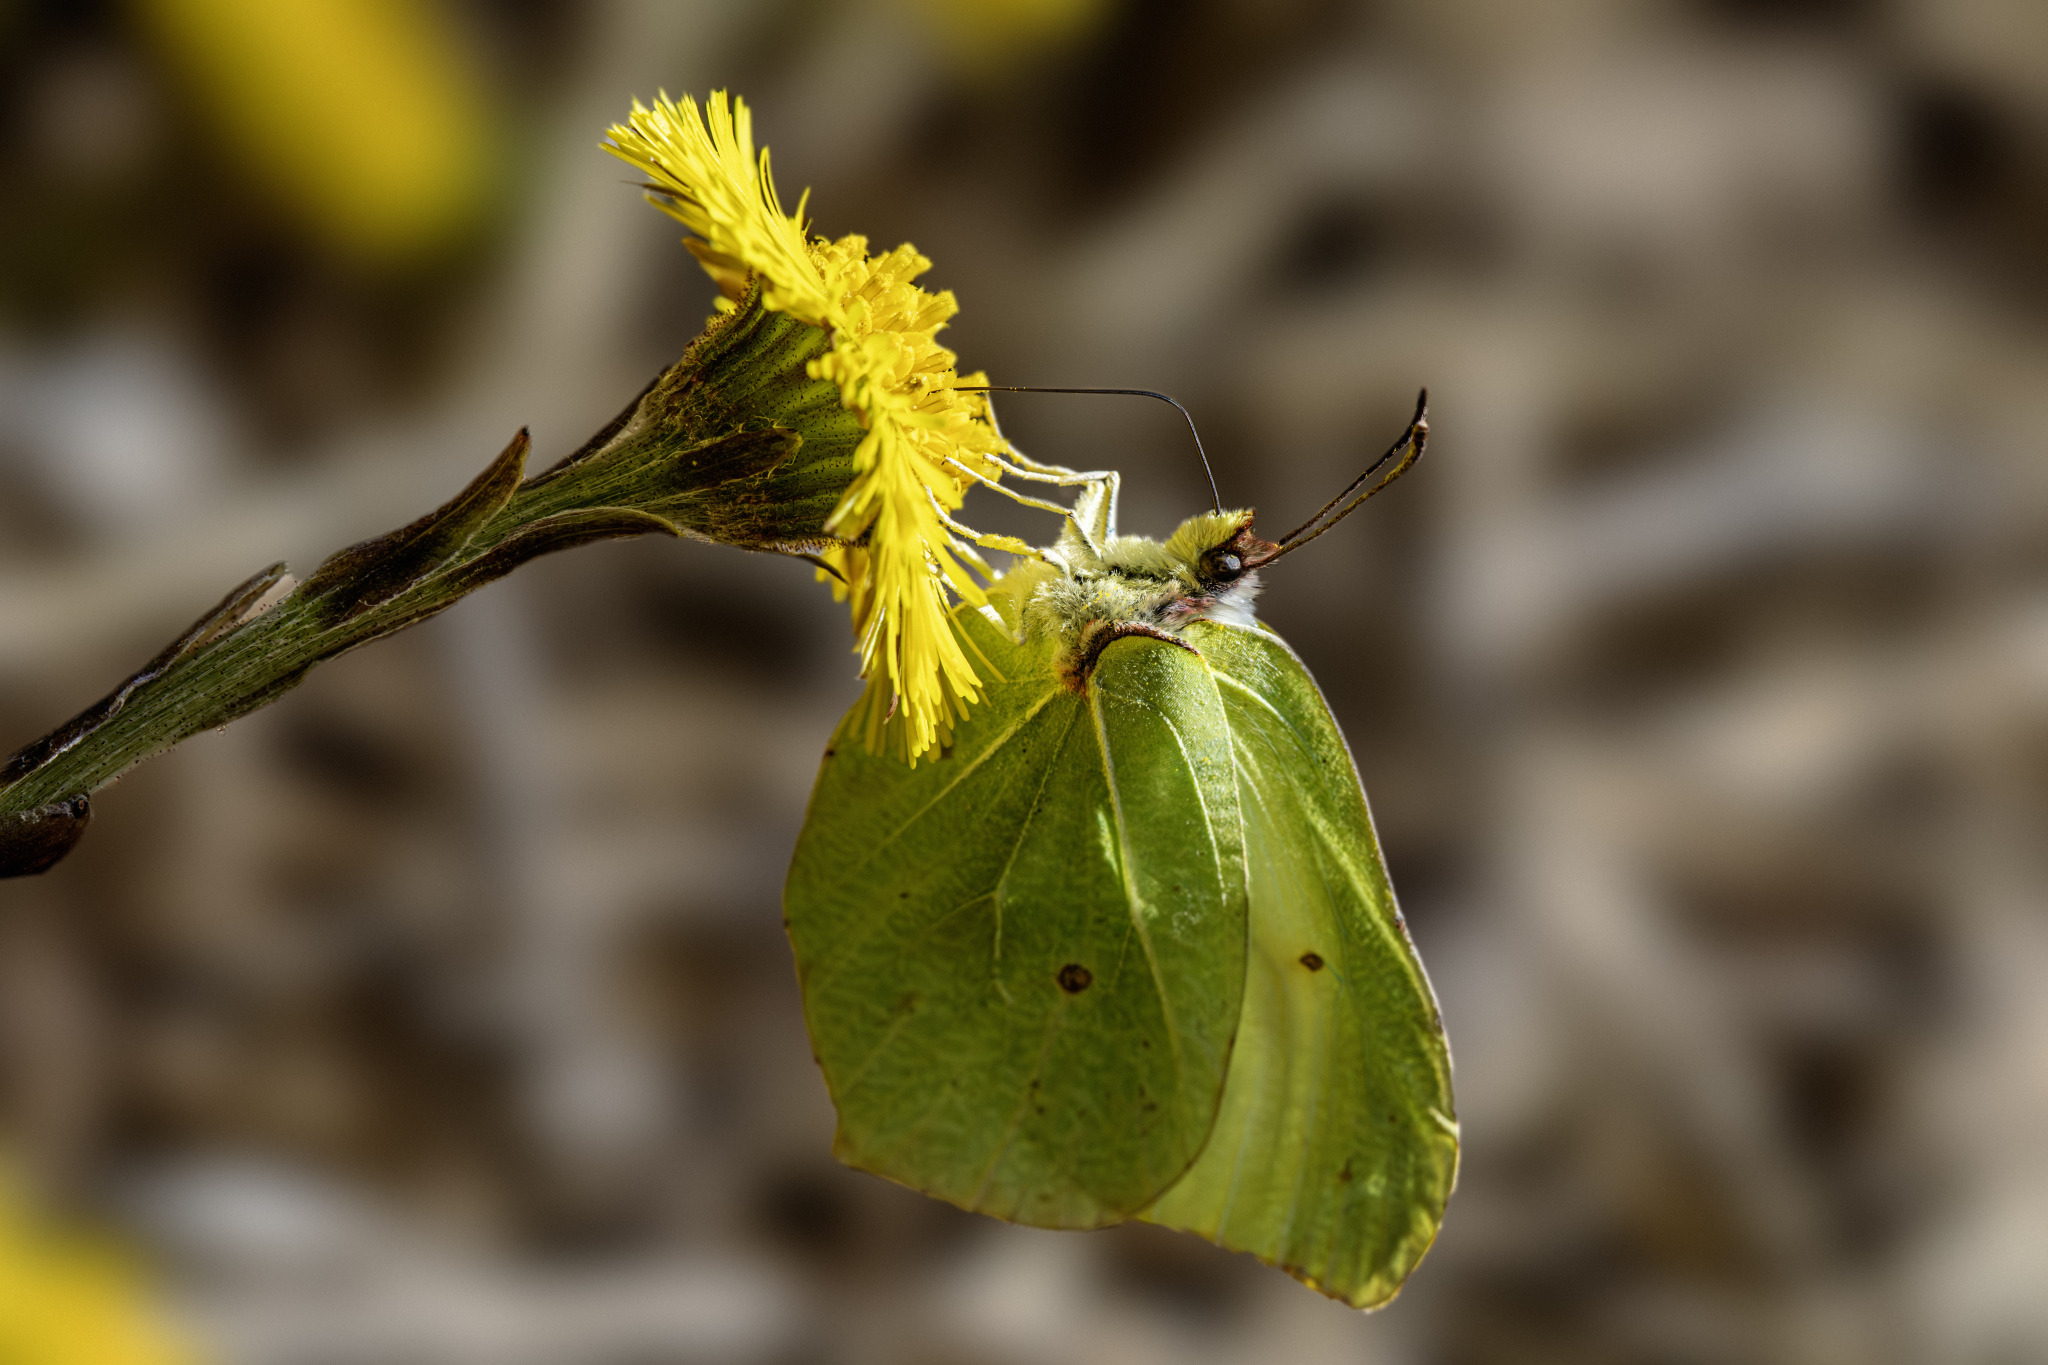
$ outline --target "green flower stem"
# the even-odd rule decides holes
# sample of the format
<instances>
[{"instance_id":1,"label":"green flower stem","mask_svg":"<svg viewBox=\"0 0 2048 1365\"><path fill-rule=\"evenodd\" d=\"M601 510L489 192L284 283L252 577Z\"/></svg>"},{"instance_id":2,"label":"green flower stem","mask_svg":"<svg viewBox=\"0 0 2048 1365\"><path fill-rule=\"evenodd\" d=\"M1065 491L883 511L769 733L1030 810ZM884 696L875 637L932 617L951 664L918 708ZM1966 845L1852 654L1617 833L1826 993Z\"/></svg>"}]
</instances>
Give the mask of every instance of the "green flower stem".
<instances>
[{"instance_id":1,"label":"green flower stem","mask_svg":"<svg viewBox=\"0 0 2048 1365\"><path fill-rule=\"evenodd\" d=\"M825 332L759 306L758 290L711 325L686 354L579 451L539 475L523 478L529 443L524 431L455 499L408 526L337 553L265 611L263 605L288 579L284 564L274 565L244 582L120 688L0 766L0 877L40 872L64 856L84 833L91 793L143 759L270 703L294 686L318 663L428 618L537 555L603 539L658 533L809 557L834 542L821 528L852 477L852 451L863 433L830 382L809 378L805 363L826 348Z\"/></svg>"}]
</instances>

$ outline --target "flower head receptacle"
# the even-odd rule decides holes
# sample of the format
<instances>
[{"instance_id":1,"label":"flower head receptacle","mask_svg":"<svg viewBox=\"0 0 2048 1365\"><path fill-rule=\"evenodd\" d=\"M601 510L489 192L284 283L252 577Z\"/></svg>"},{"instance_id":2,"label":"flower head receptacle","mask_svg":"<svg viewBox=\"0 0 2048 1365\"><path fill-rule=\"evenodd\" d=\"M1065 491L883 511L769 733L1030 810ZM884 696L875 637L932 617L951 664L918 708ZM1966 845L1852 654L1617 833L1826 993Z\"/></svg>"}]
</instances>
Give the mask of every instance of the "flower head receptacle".
<instances>
[{"instance_id":1,"label":"flower head receptacle","mask_svg":"<svg viewBox=\"0 0 2048 1365\"><path fill-rule=\"evenodd\" d=\"M951 625L955 600L978 606L986 599L971 541L1014 548L999 537L977 537L950 517L974 482L995 483L1007 446L990 420L985 396L955 388L985 382L980 375L958 376L955 355L934 340L958 308L951 292L928 293L913 282L931 263L908 244L876 255L860 235L830 241L808 235L803 202L786 214L775 191L766 150L755 151L748 107L715 91L700 109L690 98L635 105L627 122L611 128L606 149L646 173L651 200L692 231L687 246L721 288L720 313L699 347L765 328L785 329L772 363L787 382L800 359L804 378L827 387L836 412L828 418L802 384L788 383L775 396L805 407L778 407L732 383L707 385L696 395L663 381L681 403L726 402L735 420L771 422L802 434L801 454L777 478L802 482L806 515L836 473L844 478L814 522L755 544L809 555L851 607L867 690L868 742L914 761L939 745L982 686Z\"/></svg>"}]
</instances>

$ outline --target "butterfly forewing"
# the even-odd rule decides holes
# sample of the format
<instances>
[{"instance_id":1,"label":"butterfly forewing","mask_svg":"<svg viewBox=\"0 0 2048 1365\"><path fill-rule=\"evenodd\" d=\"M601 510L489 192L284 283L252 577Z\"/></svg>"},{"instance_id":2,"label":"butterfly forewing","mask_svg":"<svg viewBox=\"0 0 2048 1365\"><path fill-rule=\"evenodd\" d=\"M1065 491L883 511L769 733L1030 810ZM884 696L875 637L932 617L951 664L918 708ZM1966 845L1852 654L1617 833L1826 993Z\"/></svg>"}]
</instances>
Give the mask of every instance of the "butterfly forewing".
<instances>
[{"instance_id":1,"label":"butterfly forewing","mask_svg":"<svg viewBox=\"0 0 2048 1365\"><path fill-rule=\"evenodd\" d=\"M1390 1299L1433 1240L1456 1173L1457 1146L1448 1054L1432 993L1396 910L1356 770L1320 693L1294 654L1269 631L1200 623L1187 632L1215 670L1233 740L1251 891L1250 949L1243 1011L1222 1108L1209 1143L1189 1173L1142 1216L1266 1259L1334 1297L1365 1308Z\"/></svg>"},{"instance_id":2,"label":"butterfly forewing","mask_svg":"<svg viewBox=\"0 0 2048 1365\"><path fill-rule=\"evenodd\" d=\"M865 752L848 724L828 749L784 897L813 1044L838 1110L841 1159L975 1210L1042 1226L1083 1227L1118 1221L1148 1204L1195 1161L1217 1113L1244 986L1247 893L1228 728L1215 678L1197 654L1151 638L1120 639L1104 651L1085 689L1061 680L1050 648L1021 648L976 613L961 613L961 631L1002 678L961 725L944 757L915 766Z\"/></svg>"}]
</instances>

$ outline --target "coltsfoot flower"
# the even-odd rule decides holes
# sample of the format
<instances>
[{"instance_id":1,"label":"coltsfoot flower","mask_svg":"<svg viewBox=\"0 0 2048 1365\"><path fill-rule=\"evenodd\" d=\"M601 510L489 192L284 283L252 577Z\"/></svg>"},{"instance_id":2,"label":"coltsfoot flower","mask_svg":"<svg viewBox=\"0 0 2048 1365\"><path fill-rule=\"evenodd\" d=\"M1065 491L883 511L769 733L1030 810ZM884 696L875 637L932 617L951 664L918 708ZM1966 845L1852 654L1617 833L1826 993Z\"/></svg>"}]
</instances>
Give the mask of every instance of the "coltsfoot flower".
<instances>
[{"instance_id":1,"label":"coltsfoot flower","mask_svg":"<svg viewBox=\"0 0 2048 1365\"><path fill-rule=\"evenodd\" d=\"M867 744L914 761L941 744L966 707L981 697L981 683L949 620L954 598L977 607L985 602L982 564L973 544L1024 552L1021 542L974 533L951 518L972 483L997 484L1009 449L991 421L985 396L955 387L986 383L983 375L957 375L955 355L933 339L958 309L952 292L929 293L913 283L932 263L909 244L875 255L861 235L831 240L809 236L804 215L808 194L787 214L773 185L767 149L755 150L748 106L714 91L701 109L690 98L635 105L627 122L610 128L606 149L648 174L650 199L695 234L685 243L721 289L720 309L731 312L757 287L762 305L827 333L826 347L806 363L809 376L836 384L841 404L865 431L852 455L853 477L821 526L828 539L811 550L851 610L866 680Z\"/></svg>"}]
</instances>

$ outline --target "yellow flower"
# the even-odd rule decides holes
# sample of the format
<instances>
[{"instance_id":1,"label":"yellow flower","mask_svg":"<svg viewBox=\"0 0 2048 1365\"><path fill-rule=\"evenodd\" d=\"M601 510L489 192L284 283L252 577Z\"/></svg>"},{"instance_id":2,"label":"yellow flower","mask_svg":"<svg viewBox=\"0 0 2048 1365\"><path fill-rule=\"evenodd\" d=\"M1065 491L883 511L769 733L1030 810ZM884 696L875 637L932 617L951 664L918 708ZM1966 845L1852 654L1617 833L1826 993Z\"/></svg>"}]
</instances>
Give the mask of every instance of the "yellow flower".
<instances>
[{"instance_id":1,"label":"yellow flower","mask_svg":"<svg viewBox=\"0 0 2048 1365\"><path fill-rule=\"evenodd\" d=\"M134 7L230 155L332 248L373 265L404 266L446 250L483 223L497 191L504 158L500 127L454 15L437 6L374 0L143 0Z\"/></svg>"},{"instance_id":2,"label":"yellow flower","mask_svg":"<svg viewBox=\"0 0 2048 1365\"><path fill-rule=\"evenodd\" d=\"M951 291L929 294L912 282L932 264L909 244L875 256L860 235L829 241L807 235L803 200L785 215L772 181L767 150L756 152L745 102L712 92L701 112L693 101L659 98L651 109L636 102L627 123L611 128L606 149L648 174L654 202L696 234L687 246L722 289L721 308L730 309L758 279L764 304L830 333L830 350L808 364L811 376L832 381L866 433L852 456L856 475L822 529L845 542L820 552L842 581L860 643L871 747L892 746L911 762L943 742L965 707L980 697L980 682L951 626L949 593L974 606L985 602L983 587L968 571L980 564L950 516L972 482L998 480L1006 445L989 420L985 395L959 392L954 385L985 383L981 375L957 376L954 354L933 339L958 309ZM999 537L974 537L984 544L1023 549Z\"/></svg>"},{"instance_id":3,"label":"yellow flower","mask_svg":"<svg viewBox=\"0 0 2048 1365\"><path fill-rule=\"evenodd\" d=\"M113 1249L44 1225L32 1215L18 1189L0 1171L0 1362L40 1365L189 1365L195 1359L151 1312L134 1269Z\"/></svg>"}]
</instances>

